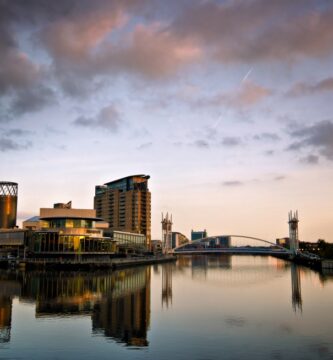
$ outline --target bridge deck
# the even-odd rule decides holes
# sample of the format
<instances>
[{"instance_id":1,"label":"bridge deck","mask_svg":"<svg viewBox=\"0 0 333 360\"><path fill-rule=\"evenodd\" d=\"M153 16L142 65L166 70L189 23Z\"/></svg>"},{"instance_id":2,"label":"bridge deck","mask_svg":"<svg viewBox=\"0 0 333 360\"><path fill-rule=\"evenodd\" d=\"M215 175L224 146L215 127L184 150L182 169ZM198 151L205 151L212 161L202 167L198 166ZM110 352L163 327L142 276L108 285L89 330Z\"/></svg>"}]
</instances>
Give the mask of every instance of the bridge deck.
<instances>
[{"instance_id":1,"label":"bridge deck","mask_svg":"<svg viewBox=\"0 0 333 360\"><path fill-rule=\"evenodd\" d=\"M211 253L232 254L239 254L260 255L284 255L289 256L290 252L282 250L262 249L245 248L240 249L234 248L218 248L216 249L178 249L173 253L176 254L207 254Z\"/></svg>"}]
</instances>

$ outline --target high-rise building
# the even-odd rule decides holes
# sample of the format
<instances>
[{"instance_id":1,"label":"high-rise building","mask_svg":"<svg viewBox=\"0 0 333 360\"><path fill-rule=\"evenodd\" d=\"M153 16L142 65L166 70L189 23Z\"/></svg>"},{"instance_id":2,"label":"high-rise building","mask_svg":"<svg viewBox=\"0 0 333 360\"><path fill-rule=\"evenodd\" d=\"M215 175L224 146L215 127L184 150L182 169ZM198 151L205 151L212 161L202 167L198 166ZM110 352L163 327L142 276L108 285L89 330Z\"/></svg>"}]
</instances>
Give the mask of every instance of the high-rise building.
<instances>
[{"instance_id":1,"label":"high-rise building","mask_svg":"<svg viewBox=\"0 0 333 360\"><path fill-rule=\"evenodd\" d=\"M147 245L150 249L151 233L151 194L148 188L148 179L151 177L147 175L132 175L113 181L95 187L94 207L98 216L109 223L109 229L142 234L146 236Z\"/></svg>"}]
</instances>

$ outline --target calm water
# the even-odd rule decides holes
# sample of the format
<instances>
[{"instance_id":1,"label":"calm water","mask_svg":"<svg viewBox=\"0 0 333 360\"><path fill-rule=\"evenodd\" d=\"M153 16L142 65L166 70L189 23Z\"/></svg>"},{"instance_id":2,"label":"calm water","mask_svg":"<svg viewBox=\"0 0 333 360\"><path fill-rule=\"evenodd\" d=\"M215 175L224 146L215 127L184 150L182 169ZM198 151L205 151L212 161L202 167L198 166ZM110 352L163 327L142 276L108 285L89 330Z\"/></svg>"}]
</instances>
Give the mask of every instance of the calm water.
<instances>
[{"instance_id":1,"label":"calm water","mask_svg":"<svg viewBox=\"0 0 333 360\"><path fill-rule=\"evenodd\" d=\"M6 359L100 359L317 359L333 359L333 278L269 257L235 256L197 256L180 258L177 263L143 267L114 272L75 273L63 272L0 272L0 359Z\"/></svg>"}]
</instances>

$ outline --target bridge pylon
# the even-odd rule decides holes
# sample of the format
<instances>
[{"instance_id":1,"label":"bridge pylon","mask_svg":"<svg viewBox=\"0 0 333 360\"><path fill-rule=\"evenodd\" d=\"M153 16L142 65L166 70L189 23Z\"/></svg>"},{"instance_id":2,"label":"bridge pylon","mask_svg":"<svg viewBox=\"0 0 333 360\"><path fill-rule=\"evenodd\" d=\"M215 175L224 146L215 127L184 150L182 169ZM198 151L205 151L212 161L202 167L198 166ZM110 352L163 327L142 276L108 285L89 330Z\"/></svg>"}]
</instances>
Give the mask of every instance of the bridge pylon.
<instances>
[{"instance_id":1,"label":"bridge pylon","mask_svg":"<svg viewBox=\"0 0 333 360\"><path fill-rule=\"evenodd\" d=\"M173 215L169 216L168 212L164 218L164 216L162 212L162 222L161 220L162 228L162 245L163 253L167 254L171 252L172 248L172 216Z\"/></svg>"},{"instance_id":2,"label":"bridge pylon","mask_svg":"<svg viewBox=\"0 0 333 360\"><path fill-rule=\"evenodd\" d=\"M298 212L297 210L293 213L291 210L288 215L289 233L290 249L293 254L296 255L299 249L298 227L299 220L298 217Z\"/></svg>"}]
</instances>

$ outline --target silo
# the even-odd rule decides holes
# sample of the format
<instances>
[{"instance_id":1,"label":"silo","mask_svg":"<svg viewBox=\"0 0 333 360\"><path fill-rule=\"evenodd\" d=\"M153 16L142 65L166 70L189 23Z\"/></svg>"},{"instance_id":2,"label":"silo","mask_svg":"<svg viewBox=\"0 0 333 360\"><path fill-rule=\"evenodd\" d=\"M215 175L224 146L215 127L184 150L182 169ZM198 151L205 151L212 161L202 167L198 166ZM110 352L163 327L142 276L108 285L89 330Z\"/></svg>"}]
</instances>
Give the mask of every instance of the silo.
<instances>
[{"instance_id":1,"label":"silo","mask_svg":"<svg viewBox=\"0 0 333 360\"><path fill-rule=\"evenodd\" d=\"M17 210L17 204L18 184L13 182L0 182L0 228L13 228L16 226Z\"/></svg>"}]
</instances>

